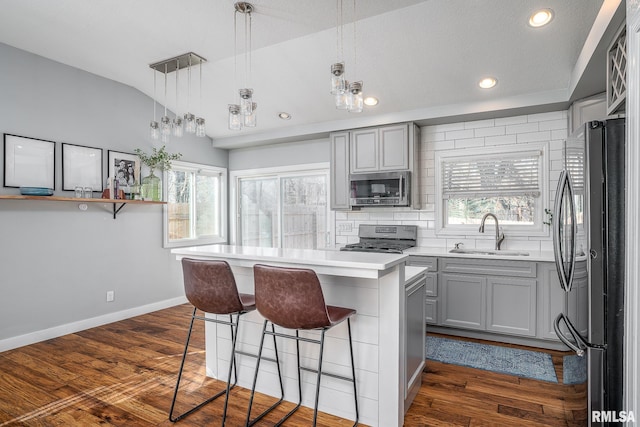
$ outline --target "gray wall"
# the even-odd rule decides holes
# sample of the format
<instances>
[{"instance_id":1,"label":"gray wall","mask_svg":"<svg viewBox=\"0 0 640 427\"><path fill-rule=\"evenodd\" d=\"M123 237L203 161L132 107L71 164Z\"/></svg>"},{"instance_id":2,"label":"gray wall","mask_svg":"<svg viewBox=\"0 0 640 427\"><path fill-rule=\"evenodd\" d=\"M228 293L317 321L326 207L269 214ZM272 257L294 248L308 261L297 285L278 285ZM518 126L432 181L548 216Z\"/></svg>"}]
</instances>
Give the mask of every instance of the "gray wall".
<instances>
[{"instance_id":1,"label":"gray wall","mask_svg":"<svg viewBox=\"0 0 640 427\"><path fill-rule=\"evenodd\" d=\"M249 169L264 168L325 162L329 162L330 158L330 150L329 139L323 139L304 141L289 143L285 143L231 150L229 154L229 170L233 171Z\"/></svg>"},{"instance_id":2,"label":"gray wall","mask_svg":"<svg viewBox=\"0 0 640 427\"><path fill-rule=\"evenodd\" d=\"M158 205L145 206L127 205L114 221L110 212L111 205L94 203L83 213L74 202L55 202L0 200L0 350L59 332L74 330L179 302L184 295L179 264L162 245L162 207ZM138 147L148 152L152 146L147 134L147 127L152 115L152 99L132 88L0 43L0 132L56 141L56 195L71 196L71 192L61 192L61 142L103 148L105 178L108 149L131 153ZM228 167L228 151L211 148L211 140L190 135L166 144L169 152L182 152L183 160ZM0 187L0 194L18 194L18 189ZM115 290L115 302L106 303L107 290ZM4 173L4 152L0 167L0 176Z\"/></svg>"}]
</instances>

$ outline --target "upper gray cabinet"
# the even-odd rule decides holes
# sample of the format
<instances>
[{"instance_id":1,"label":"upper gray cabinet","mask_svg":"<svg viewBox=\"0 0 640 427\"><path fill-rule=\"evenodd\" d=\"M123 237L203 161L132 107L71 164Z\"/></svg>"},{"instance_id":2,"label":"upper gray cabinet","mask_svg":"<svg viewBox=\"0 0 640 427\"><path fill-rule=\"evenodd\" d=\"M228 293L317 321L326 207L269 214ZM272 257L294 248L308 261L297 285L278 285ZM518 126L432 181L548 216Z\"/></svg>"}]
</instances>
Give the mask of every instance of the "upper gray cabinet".
<instances>
[{"instance_id":1,"label":"upper gray cabinet","mask_svg":"<svg viewBox=\"0 0 640 427\"><path fill-rule=\"evenodd\" d=\"M352 139L351 148L351 173L365 173L395 170L413 170L413 162L415 142L413 136L409 134L409 124L403 124L355 130L351 132Z\"/></svg>"},{"instance_id":2,"label":"upper gray cabinet","mask_svg":"<svg viewBox=\"0 0 640 427\"><path fill-rule=\"evenodd\" d=\"M330 178L331 182L330 203L330 209L335 210L350 209L349 178L349 146L350 136L348 131L344 132L338 132L330 134Z\"/></svg>"}]
</instances>

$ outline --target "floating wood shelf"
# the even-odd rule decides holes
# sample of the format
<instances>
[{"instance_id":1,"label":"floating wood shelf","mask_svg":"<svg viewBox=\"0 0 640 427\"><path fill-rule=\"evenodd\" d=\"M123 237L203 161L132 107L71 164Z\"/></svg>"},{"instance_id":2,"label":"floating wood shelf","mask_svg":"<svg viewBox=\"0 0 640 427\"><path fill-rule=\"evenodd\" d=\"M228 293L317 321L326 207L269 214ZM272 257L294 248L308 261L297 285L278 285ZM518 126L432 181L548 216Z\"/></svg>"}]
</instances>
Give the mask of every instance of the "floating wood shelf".
<instances>
[{"instance_id":1,"label":"floating wood shelf","mask_svg":"<svg viewBox=\"0 0 640 427\"><path fill-rule=\"evenodd\" d=\"M0 200L34 200L52 202L64 202L87 203L95 203L112 204L113 208L113 218L116 219L117 215L124 206L128 204L166 204L166 202L160 201L131 200L127 199L114 199L92 198L58 197L60 196L42 196L20 195L0 195Z\"/></svg>"}]
</instances>

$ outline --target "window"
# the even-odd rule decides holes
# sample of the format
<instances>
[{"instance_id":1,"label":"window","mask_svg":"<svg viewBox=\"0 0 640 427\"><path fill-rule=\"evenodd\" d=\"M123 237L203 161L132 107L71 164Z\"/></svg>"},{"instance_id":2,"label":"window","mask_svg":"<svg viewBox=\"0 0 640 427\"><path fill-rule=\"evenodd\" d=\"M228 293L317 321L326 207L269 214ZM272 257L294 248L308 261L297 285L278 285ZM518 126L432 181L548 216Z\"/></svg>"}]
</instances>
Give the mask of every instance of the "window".
<instances>
[{"instance_id":1,"label":"window","mask_svg":"<svg viewBox=\"0 0 640 427\"><path fill-rule=\"evenodd\" d=\"M545 202L547 198L546 184L547 170L545 163L546 144L503 147L499 152L487 153L487 148L483 151L465 150L465 154L461 156L458 152L440 152L436 154L436 175L439 180L437 185L438 197L438 211L443 215L436 215L438 222L438 232L444 234L456 234L465 233L469 230L476 230L484 214L491 212L497 216L502 227L513 234L545 235L549 232L543 228Z\"/></svg>"},{"instance_id":2,"label":"window","mask_svg":"<svg viewBox=\"0 0 640 427\"><path fill-rule=\"evenodd\" d=\"M324 169L306 169L308 170L239 172L235 180L237 219L235 226L236 244L250 246L313 249L325 247L327 243L330 213L327 194L328 180L328 171Z\"/></svg>"},{"instance_id":3,"label":"window","mask_svg":"<svg viewBox=\"0 0 640 427\"><path fill-rule=\"evenodd\" d=\"M164 247L172 247L226 242L226 169L184 162L173 161L171 171L165 172L165 181L166 185L164 195L167 204L164 210Z\"/></svg>"}]
</instances>

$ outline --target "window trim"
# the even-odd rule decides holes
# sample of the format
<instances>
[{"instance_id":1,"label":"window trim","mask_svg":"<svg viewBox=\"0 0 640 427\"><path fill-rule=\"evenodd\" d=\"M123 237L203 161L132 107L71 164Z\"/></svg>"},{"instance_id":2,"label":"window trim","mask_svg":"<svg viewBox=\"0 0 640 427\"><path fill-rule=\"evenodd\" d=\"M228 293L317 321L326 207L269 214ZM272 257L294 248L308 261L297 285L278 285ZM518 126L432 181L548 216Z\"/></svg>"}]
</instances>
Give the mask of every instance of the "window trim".
<instances>
[{"instance_id":1,"label":"window trim","mask_svg":"<svg viewBox=\"0 0 640 427\"><path fill-rule=\"evenodd\" d=\"M227 213L228 198L227 197L227 180L228 172L227 168L209 165L183 161L172 161L172 169L177 169L189 172L196 172L201 171L219 175L220 179L220 234L217 236L211 236L204 238L183 239L179 241L169 241L168 234L168 220L168 211L169 203L163 205L163 248L171 248L214 244L227 243L227 232L228 228ZM168 200L168 171L163 171L163 200Z\"/></svg>"},{"instance_id":2,"label":"window trim","mask_svg":"<svg viewBox=\"0 0 640 427\"><path fill-rule=\"evenodd\" d=\"M330 162L316 163L252 169L230 171L229 204L229 244L234 245L238 244L238 236L240 231L238 228L239 215L238 202L238 189L240 179L253 179L275 177L279 177L296 176L301 174L310 174L314 172L327 175L327 200L330 200L331 193L330 170ZM335 212L328 207L328 230L330 234L328 245L335 245ZM279 206L281 203L279 194L278 200Z\"/></svg>"},{"instance_id":3,"label":"window trim","mask_svg":"<svg viewBox=\"0 0 640 427\"><path fill-rule=\"evenodd\" d=\"M445 225L445 208L442 172L442 161L458 158L463 159L471 157L484 156L491 154L498 156L511 155L536 151L541 151L541 170L539 171L540 205L535 214L534 225L523 225L501 224L505 233L514 236L550 236L550 229L542 222L546 220L544 210L549 207L549 171L550 167L549 150L549 142L529 143L513 144L491 147L484 147L475 149L435 151L435 236L444 236L479 237L477 225L470 224L466 225Z\"/></svg>"}]
</instances>

